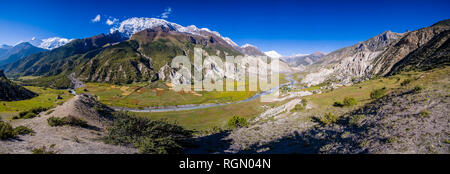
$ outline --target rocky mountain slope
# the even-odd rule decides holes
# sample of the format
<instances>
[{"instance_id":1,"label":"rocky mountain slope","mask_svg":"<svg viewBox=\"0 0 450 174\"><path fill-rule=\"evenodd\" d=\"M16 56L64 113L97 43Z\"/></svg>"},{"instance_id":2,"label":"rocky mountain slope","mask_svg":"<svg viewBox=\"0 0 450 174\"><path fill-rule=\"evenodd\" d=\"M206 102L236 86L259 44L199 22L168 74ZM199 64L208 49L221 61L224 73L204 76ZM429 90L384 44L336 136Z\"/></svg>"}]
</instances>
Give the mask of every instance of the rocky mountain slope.
<instances>
[{"instance_id":1,"label":"rocky mountain slope","mask_svg":"<svg viewBox=\"0 0 450 174\"><path fill-rule=\"evenodd\" d=\"M116 82L127 83L142 81L157 80L161 78L163 80L170 80L170 78L165 78L170 76L175 72L169 67L173 58L180 55L185 55L193 59L194 51L194 47L204 48L205 55L216 55L223 58L227 55L239 55L241 54L224 40L214 35L208 37L178 32L171 28L161 26L150 29L146 29L133 35L130 40L103 49L96 55L82 66L81 68L76 70L76 74L80 79L88 81ZM160 75L157 73L163 73Z\"/></svg>"},{"instance_id":2,"label":"rocky mountain slope","mask_svg":"<svg viewBox=\"0 0 450 174\"><path fill-rule=\"evenodd\" d=\"M448 30L450 30L449 20L444 20L432 26L401 34L387 31L366 41L359 43L355 45L337 50L320 59L310 67L313 72L304 78L303 83L313 84L318 84L326 80L337 81L339 83L346 84L376 76L383 76L392 71L397 71L401 67L406 67L405 63L417 68L422 66L419 60L428 60L424 64L431 63L433 67L438 64L448 63L448 46L446 46L446 41L448 37ZM431 59L433 63L427 62ZM405 59L404 63L400 62Z\"/></svg>"},{"instance_id":3,"label":"rocky mountain slope","mask_svg":"<svg viewBox=\"0 0 450 174\"><path fill-rule=\"evenodd\" d=\"M2 70L0 70L0 100L4 101L8 101L21 100L28 99L36 96L38 95L26 89L25 88L14 83L8 79L6 77Z\"/></svg>"},{"instance_id":4,"label":"rocky mountain slope","mask_svg":"<svg viewBox=\"0 0 450 174\"><path fill-rule=\"evenodd\" d=\"M103 34L83 39L78 39L71 42L61 47L54 49L50 51L33 54L27 57L13 63L7 65L4 71L11 74L26 75L45 76L58 75L64 72L70 72L76 66L80 64L93 56L97 53L99 49L102 49L105 45L119 42L125 39L117 33L107 35Z\"/></svg>"},{"instance_id":5,"label":"rocky mountain slope","mask_svg":"<svg viewBox=\"0 0 450 174\"><path fill-rule=\"evenodd\" d=\"M120 26L112 29L110 34L75 40L65 45L50 51L31 55L6 66L6 72L13 76L22 76L26 75L65 78L57 81L67 81L67 75L74 73L73 76L83 81L115 83L128 83L159 80L170 81L174 78L176 69L170 67L172 59L176 56L184 55L193 59L194 53L194 48L203 48L203 57L210 56L218 56L223 62L226 56L235 56L247 54L256 55L264 55L261 51L254 47L247 46L239 47L228 38L222 36L218 33L205 28L199 29L194 26L184 27L180 25L163 20L151 18L132 18L122 22ZM222 77L235 78L233 74L225 74L225 70L221 63L211 58L211 60L205 60L204 69L199 71L204 72L206 77L221 79ZM189 79L178 77L183 79L179 83L188 83ZM280 62L282 67L287 66L284 62ZM282 70L288 71L289 67Z\"/></svg>"},{"instance_id":6,"label":"rocky mountain slope","mask_svg":"<svg viewBox=\"0 0 450 174\"><path fill-rule=\"evenodd\" d=\"M403 68L393 67L397 65L403 67L407 64L420 69L423 64L420 60L429 60L431 64L427 66L437 66L437 64L444 63L449 61L449 56L447 40L449 36L450 24L450 20L445 20L428 27L406 33L402 38L393 44L384 52L373 61L373 67L368 75L385 75L392 71L390 70L396 71ZM403 60L403 63L398 63ZM428 61L424 63L427 64Z\"/></svg>"}]
</instances>

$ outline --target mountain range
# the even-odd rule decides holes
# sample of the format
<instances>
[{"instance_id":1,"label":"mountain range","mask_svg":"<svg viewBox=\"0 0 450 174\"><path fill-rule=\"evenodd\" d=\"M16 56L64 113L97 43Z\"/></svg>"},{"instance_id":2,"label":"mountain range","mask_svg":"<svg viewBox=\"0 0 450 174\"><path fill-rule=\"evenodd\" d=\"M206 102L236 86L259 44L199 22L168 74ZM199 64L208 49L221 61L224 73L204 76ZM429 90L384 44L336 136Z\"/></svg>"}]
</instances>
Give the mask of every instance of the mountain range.
<instances>
[{"instance_id":1,"label":"mountain range","mask_svg":"<svg viewBox=\"0 0 450 174\"><path fill-rule=\"evenodd\" d=\"M68 74L75 73L76 77L86 81L116 83L130 83L143 81L170 80L176 70L169 68L172 56L179 55L185 55L192 58L194 47L204 48L206 55L216 55L222 58L228 55L268 56L274 58L282 58L282 66L301 67L307 66L309 71L313 72L304 78L302 82L312 85L328 80L337 81L342 84L346 84L380 75L391 74L403 69L410 69L421 64L425 65L419 67L432 67L439 66L448 62L448 51L446 47L449 27L447 19L429 27L405 33L398 33L386 31L363 42L337 50L328 54L318 52L308 55L282 56L275 51L262 52L255 46L248 44L239 46L230 39L206 28L198 28L193 25L185 27L162 19L150 18L129 18L111 29L109 34L102 34L88 38L72 40L68 43L51 50L45 50L34 47L30 44L25 43L15 46L23 49L24 51L9 58L3 58L5 72L13 76L20 76L27 75L48 77L60 75L64 80ZM3 46L0 49L0 54L11 56L11 53L3 50L14 50L15 47ZM216 76L225 70L216 68ZM424 55L433 59L423 59Z\"/></svg>"},{"instance_id":2,"label":"mountain range","mask_svg":"<svg viewBox=\"0 0 450 174\"><path fill-rule=\"evenodd\" d=\"M184 55L193 58L193 48L202 48L204 51L204 56L211 55L216 55L223 59L229 55L235 56L239 55L262 56L265 54L256 47L248 44L241 47L237 46L231 39L222 36L218 33L205 28L200 29L192 25L186 27L160 19L152 18L132 18L122 22L118 27L112 28L109 34L103 34L83 39L76 39L67 44L49 51L31 55L5 66L5 71L13 76L59 76L64 79L69 74L74 73L75 77L85 81L97 82L120 83L129 83L145 81L155 81L160 79L164 81L169 81L173 76L175 69L169 68L172 58L179 55ZM225 72L222 68L215 66L213 75L218 77ZM217 66L218 62L208 60ZM287 67L283 61L281 65ZM233 75L225 75L230 77Z\"/></svg>"},{"instance_id":3,"label":"mountain range","mask_svg":"<svg viewBox=\"0 0 450 174\"><path fill-rule=\"evenodd\" d=\"M14 62L27 56L32 54L42 52L47 50L40 48L36 47L31 44L27 42L23 42L14 46L4 46L0 47L0 66L10 63Z\"/></svg>"}]
</instances>

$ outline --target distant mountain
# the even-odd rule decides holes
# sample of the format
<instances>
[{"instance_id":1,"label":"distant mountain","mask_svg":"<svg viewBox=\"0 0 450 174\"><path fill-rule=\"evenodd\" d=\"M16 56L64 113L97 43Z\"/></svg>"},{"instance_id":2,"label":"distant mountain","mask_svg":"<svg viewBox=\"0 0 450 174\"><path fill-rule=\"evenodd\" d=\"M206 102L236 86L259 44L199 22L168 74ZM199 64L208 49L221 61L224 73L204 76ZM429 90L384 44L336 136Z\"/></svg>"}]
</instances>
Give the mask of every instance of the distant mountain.
<instances>
[{"instance_id":1,"label":"distant mountain","mask_svg":"<svg viewBox=\"0 0 450 174\"><path fill-rule=\"evenodd\" d=\"M259 50L256 46L248 44L246 44L242 46L237 49L243 54L251 56L266 56L263 52Z\"/></svg>"},{"instance_id":2,"label":"distant mountain","mask_svg":"<svg viewBox=\"0 0 450 174\"><path fill-rule=\"evenodd\" d=\"M172 59L176 56L183 55L193 58L195 48L203 48L203 56L214 55L224 60L226 56L235 56L247 54L256 55L265 55L255 47L250 45L238 46L232 40L206 28L199 29L193 25L186 27L160 19L150 18L131 18L124 21L117 27L110 29L111 33L106 35L102 34L94 37L74 40L65 45L50 51L34 54L6 66L5 71L12 76L22 76L26 75L41 76L42 80L38 82L26 82L30 84L43 84L42 81L57 81L59 85L52 85L53 88L64 88L69 86L67 76L73 73L74 77L87 82L126 83L161 80L170 82L174 78L182 78L176 81L182 83L189 82L185 77L174 77L177 69L171 68ZM226 72L217 60L208 58L203 68L204 77L221 78L225 77L239 79L233 74L224 74ZM281 61L281 66L285 67L282 72L289 71L289 66Z\"/></svg>"},{"instance_id":3,"label":"distant mountain","mask_svg":"<svg viewBox=\"0 0 450 174\"><path fill-rule=\"evenodd\" d=\"M314 62L327 55L324 53L318 52L314 52L314 53L307 55L298 55L283 57L280 58L285 61L291 66L297 67L298 66L303 65L305 66L313 64Z\"/></svg>"},{"instance_id":4,"label":"distant mountain","mask_svg":"<svg viewBox=\"0 0 450 174\"><path fill-rule=\"evenodd\" d=\"M82 39L77 39L65 45L50 51L42 52L30 55L25 58L21 59L6 66L5 72L12 74L23 75L34 75L39 76L44 75L49 76L54 75L58 75L65 72L71 72L73 67L89 59L93 56L98 53L97 50L102 48L108 44L116 43L125 40L119 33L114 33L106 35L102 34L88 38Z\"/></svg>"},{"instance_id":5,"label":"distant mountain","mask_svg":"<svg viewBox=\"0 0 450 174\"><path fill-rule=\"evenodd\" d=\"M66 44L74 40L75 39L69 39L57 37L51 37L53 38L49 38L40 40L35 40L35 42L31 42L36 46L40 48L51 50L57 48Z\"/></svg>"},{"instance_id":6,"label":"distant mountain","mask_svg":"<svg viewBox=\"0 0 450 174\"><path fill-rule=\"evenodd\" d=\"M11 48L13 47L5 44L1 45L0 46L0 60L2 60L2 58L5 59L2 57L6 57L5 56L10 48Z\"/></svg>"},{"instance_id":7,"label":"distant mountain","mask_svg":"<svg viewBox=\"0 0 450 174\"><path fill-rule=\"evenodd\" d=\"M28 90L23 87L16 84L12 82L8 79L6 77L2 70L0 70L0 101L11 101L28 99L36 96L38 95Z\"/></svg>"},{"instance_id":8,"label":"distant mountain","mask_svg":"<svg viewBox=\"0 0 450 174\"><path fill-rule=\"evenodd\" d=\"M274 58L280 58L283 56L277 52L273 50L271 51L265 52L263 53L269 57Z\"/></svg>"},{"instance_id":9,"label":"distant mountain","mask_svg":"<svg viewBox=\"0 0 450 174\"><path fill-rule=\"evenodd\" d=\"M8 49L12 47L12 46L4 44L2 44L1 46L0 44L0 49Z\"/></svg>"},{"instance_id":10,"label":"distant mountain","mask_svg":"<svg viewBox=\"0 0 450 174\"><path fill-rule=\"evenodd\" d=\"M303 83L317 84L322 82L327 79L339 80L341 83L346 84L350 83L354 80L370 78L376 76L383 76L395 73L404 70L418 69L425 70L449 64L449 56L448 37L450 28L450 24L449 20L445 20L433 25L418 30L405 33L396 33L387 31L368 40L354 45L337 50L321 58L313 64L312 69L315 73L310 74L303 79Z\"/></svg>"},{"instance_id":11,"label":"distant mountain","mask_svg":"<svg viewBox=\"0 0 450 174\"><path fill-rule=\"evenodd\" d=\"M1 56L0 57L0 66L10 63L14 62L27 56L32 54L42 52L47 50L40 48L34 46L27 42L23 42L19 44L14 46L15 47L7 47L6 52Z\"/></svg>"},{"instance_id":12,"label":"distant mountain","mask_svg":"<svg viewBox=\"0 0 450 174\"><path fill-rule=\"evenodd\" d=\"M231 38L221 36L218 32L209 30L208 28L198 28L194 25L187 26L187 27L161 19L153 18L148 18L142 17L140 18L134 17L129 19L122 21L118 27L111 28L110 31L112 33L116 31L122 33L124 37L130 38L134 34L143 30L162 26L171 30L183 33L186 33L194 35L205 36L209 36L214 35L220 38L233 47L239 46L230 39Z\"/></svg>"}]
</instances>

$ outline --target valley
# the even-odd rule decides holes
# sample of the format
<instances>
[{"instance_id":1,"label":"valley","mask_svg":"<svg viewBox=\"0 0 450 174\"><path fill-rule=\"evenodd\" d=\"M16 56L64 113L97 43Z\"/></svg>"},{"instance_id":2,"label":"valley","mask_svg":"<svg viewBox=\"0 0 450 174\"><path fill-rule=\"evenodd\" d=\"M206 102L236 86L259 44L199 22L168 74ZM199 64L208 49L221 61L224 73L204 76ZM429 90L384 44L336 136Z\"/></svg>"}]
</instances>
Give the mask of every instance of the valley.
<instances>
[{"instance_id":1,"label":"valley","mask_svg":"<svg viewBox=\"0 0 450 174\"><path fill-rule=\"evenodd\" d=\"M306 55L282 56L275 52L262 52L258 47L248 44L239 46L230 39L208 29L191 26L186 27L162 19L137 17L127 19L111 29L109 33L71 40L46 50L25 43L20 47L4 47L12 53L5 54L4 62L0 66L6 72L0 71L2 97L0 103L1 132L0 153L140 153L161 154L184 153L191 154L254 153L299 153L304 154L333 153L449 153L449 90L450 58L449 49L450 23L448 19L420 29L403 33L386 31L365 41L327 53L316 52ZM226 89L226 83L232 83L233 90L206 90L217 84L219 89ZM185 57L188 63L173 65L178 56ZM204 81L199 89L194 87L196 81ZM178 90L174 87L184 86L192 90ZM198 67L196 61L199 56L202 66ZM252 81L259 83L255 86L250 85Z\"/></svg>"}]
</instances>

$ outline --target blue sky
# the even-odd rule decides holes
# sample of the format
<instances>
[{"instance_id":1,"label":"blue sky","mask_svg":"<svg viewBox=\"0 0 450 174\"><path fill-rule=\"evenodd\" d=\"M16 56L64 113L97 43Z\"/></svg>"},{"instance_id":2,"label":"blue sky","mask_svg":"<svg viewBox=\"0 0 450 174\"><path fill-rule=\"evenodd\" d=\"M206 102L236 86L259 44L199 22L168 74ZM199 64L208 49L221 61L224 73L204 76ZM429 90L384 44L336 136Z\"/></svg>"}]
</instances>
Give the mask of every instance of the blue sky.
<instances>
[{"instance_id":1,"label":"blue sky","mask_svg":"<svg viewBox=\"0 0 450 174\"><path fill-rule=\"evenodd\" d=\"M280 0L270 1L244 0L238 1L225 1L221 0L209 1L203 0L177 1L173 0L121 1L112 0L104 1L92 1L82 0L74 1L28 0L0 0L0 44L14 44L20 41L29 40L33 37L40 38L57 37L74 38L81 38L108 32L111 27L105 24L107 18L115 18L121 21L131 17L161 17L162 13L170 7L170 13L166 13L167 20L186 26L191 25L208 28L232 39L240 45L248 43L258 46L263 51L275 50L284 55L290 55L300 53L310 53L314 51L328 52L363 41L386 30L401 32L418 29L430 25L441 20L450 18L450 1L446 0L406 1L372 1L368 0L354 1L323 1L319 0L309 1ZM97 14L101 14L101 20L95 23L91 21Z\"/></svg>"}]
</instances>

